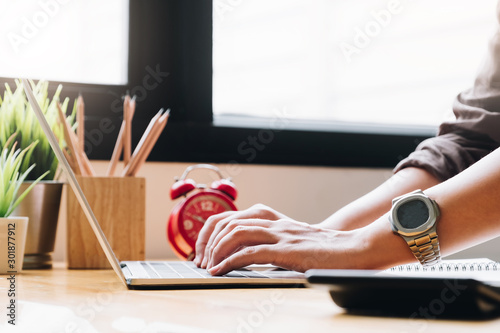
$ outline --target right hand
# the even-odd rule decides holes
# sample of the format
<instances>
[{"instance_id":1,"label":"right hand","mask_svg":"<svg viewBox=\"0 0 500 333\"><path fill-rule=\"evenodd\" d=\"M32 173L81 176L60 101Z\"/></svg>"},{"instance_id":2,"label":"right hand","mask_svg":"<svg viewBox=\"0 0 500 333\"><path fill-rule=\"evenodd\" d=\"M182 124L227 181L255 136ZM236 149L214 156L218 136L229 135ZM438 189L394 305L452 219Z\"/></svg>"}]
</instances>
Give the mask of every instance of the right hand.
<instances>
[{"instance_id":1,"label":"right hand","mask_svg":"<svg viewBox=\"0 0 500 333\"><path fill-rule=\"evenodd\" d=\"M273 209L262 204L257 204L243 211L230 211L211 216L205 223L198 236L196 244L196 255L193 262L199 267L206 268L210 258L211 248L216 237L230 222L235 220L258 219L276 221L282 219L290 219L285 215L276 211Z\"/></svg>"}]
</instances>

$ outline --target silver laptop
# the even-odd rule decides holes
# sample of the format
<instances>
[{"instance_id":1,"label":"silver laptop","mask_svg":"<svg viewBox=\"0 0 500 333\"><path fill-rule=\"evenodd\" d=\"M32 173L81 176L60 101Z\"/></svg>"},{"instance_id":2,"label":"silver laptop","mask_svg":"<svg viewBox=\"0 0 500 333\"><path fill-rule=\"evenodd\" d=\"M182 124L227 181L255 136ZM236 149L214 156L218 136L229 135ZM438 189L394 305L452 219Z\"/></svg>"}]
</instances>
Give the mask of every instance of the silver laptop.
<instances>
[{"instance_id":1,"label":"silver laptop","mask_svg":"<svg viewBox=\"0 0 500 333\"><path fill-rule=\"evenodd\" d=\"M229 287L240 286L299 286L305 284L306 280L305 275L297 272L284 270L271 266L250 266L246 268L233 271L223 276L213 277L204 269L196 267L193 262L175 261L119 261L115 255L100 226L68 162L58 144L57 140L45 118L27 79L23 79L24 90L39 122L63 170L66 174L68 181L76 196L105 254L113 269L124 284L130 288L144 288L153 289L179 287L185 287L208 288L225 286Z\"/></svg>"}]
</instances>

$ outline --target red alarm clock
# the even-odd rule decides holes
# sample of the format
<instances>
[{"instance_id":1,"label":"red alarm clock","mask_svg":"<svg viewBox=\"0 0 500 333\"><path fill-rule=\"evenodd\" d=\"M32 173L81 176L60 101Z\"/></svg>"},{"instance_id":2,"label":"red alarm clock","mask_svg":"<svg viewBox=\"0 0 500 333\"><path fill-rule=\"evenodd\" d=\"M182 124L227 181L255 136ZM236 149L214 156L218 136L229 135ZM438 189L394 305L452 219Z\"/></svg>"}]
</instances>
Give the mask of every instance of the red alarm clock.
<instances>
[{"instance_id":1,"label":"red alarm clock","mask_svg":"<svg viewBox=\"0 0 500 333\"><path fill-rule=\"evenodd\" d=\"M170 215L167 225L167 238L174 252L182 259L193 260L195 253L195 246L198 235L205 222L210 216L226 211L233 211L237 209L233 202L237 196L237 190L230 178L224 178L218 168L212 165L204 164L199 164L188 167L183 174L173 185L170 190L170 196L173 201L182 196L186 197L175 206ZM215 172L220 178L213 182L208 189L205 184L198 184L193 180L187 178L188 174L195 169L207 169Z\"/></svg>"}]
</instances>

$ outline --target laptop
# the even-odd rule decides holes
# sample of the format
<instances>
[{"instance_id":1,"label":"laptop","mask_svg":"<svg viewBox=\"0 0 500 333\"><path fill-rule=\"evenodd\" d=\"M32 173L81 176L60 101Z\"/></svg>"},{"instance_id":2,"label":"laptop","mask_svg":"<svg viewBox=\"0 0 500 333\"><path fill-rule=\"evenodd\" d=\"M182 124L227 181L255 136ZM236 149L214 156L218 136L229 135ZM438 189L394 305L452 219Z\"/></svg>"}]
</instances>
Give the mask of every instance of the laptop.
<instances>
[{"instance_id":1,"label":"laptop","mask_svg":"<svg viewBox=\"0 0 500 333\"><path fill-rule=\"evenodd\" d=\"M480 319L500 316L500 263L487 259L463 259L461 260L445 260L438 264L429 268L424 268L419 264L412 264L397 266L386 271L364 270L310 270L305 272L310 286L327 290L335 303L351 313L358 314L396 315L414 319L457 318Z\"/></svg>"},{"instance_id":2,"label":"laptop","mask_svg":"<svg viewBox=\"0 0 500 333\"><path fill-rule=\"evenodd\" d=\"M67 177L68 181L104 252L112 268L123 283L131 289L204 288L268 286L295 287L304 286L306 279L303 273L285 270L269 265L253 265L243 269L235 270L223 276L212 276L204 269L196 267L193 262L177 261L119 261L114 253L101 228L81 188L73 171L59 146L58 142L47 121L35 97L28 79L23 79L22 82L29 102L61 166Z\"/></svg>"}]
</instances>

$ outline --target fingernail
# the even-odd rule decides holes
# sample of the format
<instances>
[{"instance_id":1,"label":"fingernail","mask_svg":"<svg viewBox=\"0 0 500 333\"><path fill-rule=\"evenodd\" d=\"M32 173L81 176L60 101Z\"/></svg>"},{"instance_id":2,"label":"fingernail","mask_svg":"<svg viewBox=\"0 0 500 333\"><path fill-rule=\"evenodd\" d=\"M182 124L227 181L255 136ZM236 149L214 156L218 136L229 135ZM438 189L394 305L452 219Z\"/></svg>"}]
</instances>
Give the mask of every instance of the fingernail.
<instances>
[{"instance_id":1,"label":"fingernail","mask_svg":"<svg viewBox=\"0 0 500 333\"><path fill-rule=\"evenodd\" d=\"M215 267L210 267L212 268L208 269L208 271L211 275L215 275L217 274L219 270L219 266L213 266Z\"/></svg>"},{"instance_id":2,"label":"fingernail","mask_svg":"<svg viewBox=\"0 0 500 333\"><path fill-rule=\"evenodd\" d=\"M206 268L207 263L207 259L208 258L204 257L202 262L201 265L202 268Z\"/></svg>"}]
</instances>

